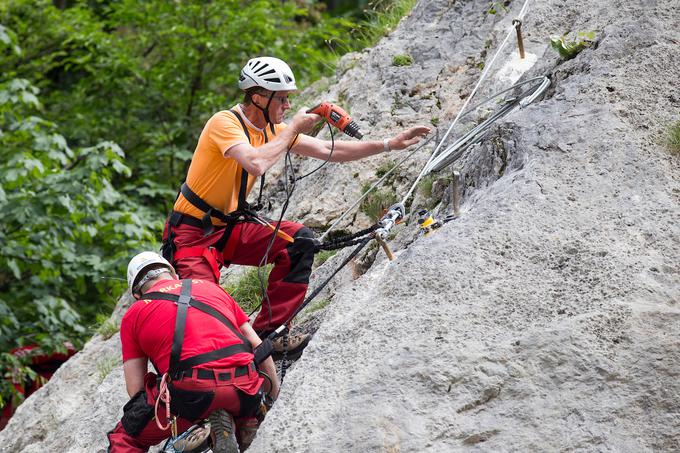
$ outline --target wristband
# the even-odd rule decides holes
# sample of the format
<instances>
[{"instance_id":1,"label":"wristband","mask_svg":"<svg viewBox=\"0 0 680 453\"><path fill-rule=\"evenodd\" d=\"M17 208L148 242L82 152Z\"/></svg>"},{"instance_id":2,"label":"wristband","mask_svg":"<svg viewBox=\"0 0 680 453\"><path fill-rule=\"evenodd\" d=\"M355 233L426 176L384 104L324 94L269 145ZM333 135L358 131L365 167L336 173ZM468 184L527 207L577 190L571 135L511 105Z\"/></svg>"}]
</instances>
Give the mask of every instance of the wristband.
<instances>
[{"instance_id":1,"label":"wristband","mask_svg":"<svg viewBox=\"0 0 680 453\"><path fill-rule=\"evenodd\" d=\"M389 145L389 141L386 137L383 141L383 148L384 152L390 152L391 150L390 146Z\"/></svg>"}]
</instances>

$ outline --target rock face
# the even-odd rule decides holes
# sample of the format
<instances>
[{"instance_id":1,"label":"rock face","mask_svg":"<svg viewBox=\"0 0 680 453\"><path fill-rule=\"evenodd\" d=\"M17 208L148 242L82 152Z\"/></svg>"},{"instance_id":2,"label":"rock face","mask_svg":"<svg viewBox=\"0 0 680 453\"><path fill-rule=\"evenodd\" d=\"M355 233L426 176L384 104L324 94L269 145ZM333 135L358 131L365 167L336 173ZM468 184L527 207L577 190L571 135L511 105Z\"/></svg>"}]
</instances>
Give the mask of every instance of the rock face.
<instances>
[{"instance_id":1,"label":"rock face","mask_svg":"<svg viewBox=\"0 0 680 453\"><path fill-rule=\"evenodd\" d=\"M543 99L495 124L486 139L453 165L464 179L462 215L427 237L418 235L414 223L399 226L392 246L399 256L391 263L379 252L369 270L357 278L348 267L339 275L315 336L300 361L288 371L280 399L266 419L250 451L301 452L602 451L680 451L680 340L680 156L670 154L662 143L667 126L679 118L680 14L671 1L531 1L522 20L526 50L539 58L523 78L548 74L554 83ZM480 63L488 64L524 3L512 1L492 15L487 1L439 1L420 2L397 29L370 51L344 57L332 89L318 95L318 99L341 100L373 138L382 138L414 123L439 122L442 135L480 77ZM97 452L106 450L105 432L114 426L125 400L121 365L105 358L120 356L118 335L106 340L97 337L60 369L48 385L28 399L0 435L0 452ZM358 197L362 179L375 180L375 170L388 156L377 156L361 163L330 165L300 183L291 203L290 218L306 218L310 224L327 225ZM596 43L567 62L548 47L549 35L596 30ZM508 87L496 74L515 50L507 46L481 86L480 98ZM401 198L432 149L417 155L391 184ZM412 66L391 66L393 55L411 54ZM321 275L342 259L340 253L320 269ZM358 214L352 231L369 224ZM434 211L441 216L452 208L444 202ZM421 193L413 205L430 203ZM315 165L304 162L299 170L306 171Z\"/></svg>"}]
</instances>

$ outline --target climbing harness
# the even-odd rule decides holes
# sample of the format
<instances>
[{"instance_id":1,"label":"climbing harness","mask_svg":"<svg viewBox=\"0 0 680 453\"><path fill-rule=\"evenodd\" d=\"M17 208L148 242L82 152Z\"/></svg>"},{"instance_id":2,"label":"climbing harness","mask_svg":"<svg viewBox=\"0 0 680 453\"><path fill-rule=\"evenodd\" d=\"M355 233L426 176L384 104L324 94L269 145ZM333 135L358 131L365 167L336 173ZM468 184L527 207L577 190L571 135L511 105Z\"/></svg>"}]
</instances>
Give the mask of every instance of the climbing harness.
<instances>
[{"instance_id":1,"label":"climbing harness","mask_svg":"<svg viewBox=\"0 0 680 453\"><path fill-rule=\"evenodd\" d=\"M155 403L154 411L157 426L162 430L171 430L171 439L166 445L164 451L169 452L175 452L174 445L184 437L178 436L176 415L171 414L171 385L172 381L181 379L187 372L191 373L196 366L245 352L255 354L250 343L228 318L211 306L191 297L192 280L186 279L181 282L180 295L160 292L145 293L139 299L165 300L177 304L177 311L168 371L163 374L159 387L159 395ZM241 342L180 360L185 331L187 315L189 307L198 310L216 319L226 326ZM159 419L158 412L161 402L164 403L168 423L164 426Z\"/></svg>"},{"instance_id":2,"label":"climbing harness","mask_svg":"<svg viewBox=\"0 0 680 453\"><path fill-rule=\"evenodd\" d=\"M186 182L181 185L180 194L193 206L204 214L202 218L198 219L188 215L173 211L168 220L169 228L168 237L164 238L162 251L165 258L172 262L189 257L203 256L210 265L217 280L219 280L219 266L225 264L223 256L231 256L236 245L239 231L238 224L244 222L253 222L264 226L275 232L277 236L289 242L294 242L293 238L284 232L278 230L265 219L259 216L256 212L262 209L262 198L265 179L264 173L260 178L259 193L256 206L251 206L247 201L247 188L249 173L241 166L240 182L237 209L227 214L209 204L193 191ZM181 224L186 224L201 228L205 236L215 231L211 218L217 219L225 224L222 234L214 245L208 248L203 246L185 247L176 250L174 243L174 234L171 229ZM243 117L234 109L229 110L239 122L250 144L251 138ZM265 143L270 142L266 127L263 131ZM274 126L270 122L269 127L272 135L276 134Z\"/></svg>"}]
</instances>

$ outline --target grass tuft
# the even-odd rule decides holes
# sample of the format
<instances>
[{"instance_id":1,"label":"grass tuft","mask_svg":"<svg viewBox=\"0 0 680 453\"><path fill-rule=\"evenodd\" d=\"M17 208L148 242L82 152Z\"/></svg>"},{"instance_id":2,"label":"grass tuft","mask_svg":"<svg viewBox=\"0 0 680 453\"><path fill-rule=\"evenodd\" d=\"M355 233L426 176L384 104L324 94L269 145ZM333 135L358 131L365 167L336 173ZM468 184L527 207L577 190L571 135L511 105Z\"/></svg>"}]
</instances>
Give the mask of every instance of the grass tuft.
<instances>
[{"instance_id":1,"label":"grass tuft","mask_svg":"<svg viewBox=\"0 0 680 453\"><path fill-rule=\"evenodd\" d=\"M392 188L380 189L376 188L360 203L360 210L369 217L372 221L377 222L382 216L385 210L397 201L397 197ZM367 183L362 188L362 193L365 193L372 185Z\"/></svg>"},{"instance_id":2,"label":"grass tuft","mask_svg":"<svg viewBox=\"0 0 680 453\"><path fill-rule=\"evenodd\" d=\"M314 268L318 267L322 265L330 258L335 255L338 251L339 250L323 250L321 251L315 255L314 262Z\"/></svg>"},{"instance_id":3,"label":"grass tuft","mask_svg":"<svg viewBox=\"0 0 680 453\"><path fill-rule=\"evenodd\" d=\"M266 289L268 278L273 265L267 265L262 268L253 268L246 271L236 283L228 284L225 289L228 294L233 298L245 312L253 311L260 303L263 297L262 288Z\"/></svg>"},{"instance_id":4,"label":"grass tuft","mask_svg":"<svg viewBox=\"0 0 680 453\"><path fill-rule=\"evenodd\" d=\"M323 309L327 306L328 306L331 301L330 298L323 298L318 300L307 309L307 313L310 314Z\"/></svg>"},{"instance_id":5,"label":"grass tuft","mask_svg":"<svg viewBox=\"0 0 680 453\"><path fill-rule=\"evenodd\" d=\"M120 327L117 322L102 314L98 314L96 317L96 320L99 325L96 330L96 333L102 336L102 338L106 340L110 338L119 331Z\"/></svg>"},{"instance_id":6,"label":"grass tuft","mask_svg":"<svg viewBox=\"0 0 680 453\"><path fill-rule=\"evenodd\" d=\"M114 368L118 366L120 362L119 361L118 357L106 357L97 363L98 383L101 384Z\"/></svg>"},{"instance_id":7,"label":"grass tuft","mask_svg":"<svg viewBox=\"0 0 680 453\"><path fill-rule=\"evenodd\" d=\"M673 154L680 155L680 121L677 121L668 128L666 140L666 144L668 148Z\"/></svg>"},{"instance_id":8,"label":"grass tuft","mask_svg":"<svg viewBox=\"0 0 680 453\"><path fill-rule=\"evenodd\" d=\"M393 56L392 61L392 65L395 66L411 66L413 63L413 59L411 55L407 54L399 54L401 55L397 55Z\"/></svg>"}]
</instances>

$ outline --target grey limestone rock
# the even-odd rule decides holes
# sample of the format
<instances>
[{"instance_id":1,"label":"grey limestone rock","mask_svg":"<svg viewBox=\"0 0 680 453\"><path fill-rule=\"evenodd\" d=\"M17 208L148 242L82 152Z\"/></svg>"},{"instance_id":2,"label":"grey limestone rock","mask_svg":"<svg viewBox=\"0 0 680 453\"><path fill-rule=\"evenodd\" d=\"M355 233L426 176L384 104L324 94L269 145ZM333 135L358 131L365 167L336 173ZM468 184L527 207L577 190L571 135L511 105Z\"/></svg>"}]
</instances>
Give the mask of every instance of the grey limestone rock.
<instances>
[{"instance_id":1,"label":"grey limestone rock","mask_svg":"<svg viewBox=\"0 0 680 453\"><path fill-rule=\"evenodd\" d=\"M332 299L322 313L311 313L317 332L301 359L287 373L281 396L260 429L250 452L328 452L575 451L628 452L680 450L680 340L680 157L665 150L661 138L680 111L679 9L670 1L632 1L538 0L530 2L523 20L525 47L538 61L523 77L549 75L553 84L542 99L494 124L485 141L474 146L453 165L464 181L461 215L429 236L419 235L413 222L397 227L391 245L398 258L391 262L377 249L363 257L372 267L348 266L322 296ZM438 120L440 137L455 117L525 2L509 2L494 15L487 13L489 1L419 1L409 16L373 49L343 57L333 83L316 85L309 99L339 101L369 133L365 139L382 139L412 124ZM98 452L106 449L105 434L119 418L125 398L120 364L103 378L95 371L98 360L120 356L117 336L105 341L96 337L60 370L46 386L27 400L0 436L1 452ZM391 156L380 155L362 162L329 165L297 186L288 216L318 227L327 226L359 196L361 182L375 179L375 169ZM596 30L596 42L573 59L563 62L548 46L548 36ZM404 194L429 156L431 145L417 154L392 183L397 194ZM508 87L497 72L516 49L506 48L480 88L479 98ZM311 286L317 284L349 251L342 251L317 270ZM366 217L358 214L349 220L353 232L370 224ZM411 54L412 66L392 66L393 55ZM450 199L445 197L433 211L439 217L451 211ZM485 113L467 116L458 133ZM298 160L299 171L309 171L317 164ZM270 182L272 195L282 189ZM445 182L449 169L436 176ZM417 203L432 201L418 194Z\"/></svg>"}]
</instances>

